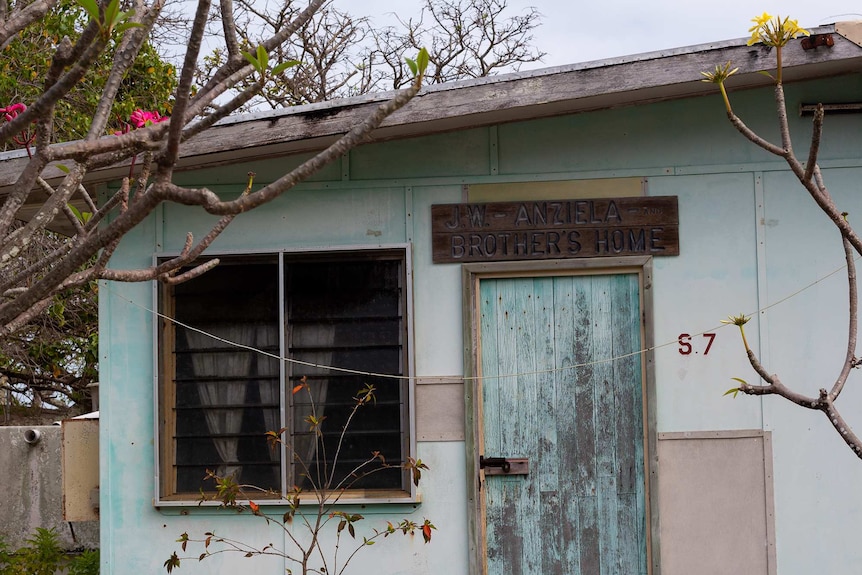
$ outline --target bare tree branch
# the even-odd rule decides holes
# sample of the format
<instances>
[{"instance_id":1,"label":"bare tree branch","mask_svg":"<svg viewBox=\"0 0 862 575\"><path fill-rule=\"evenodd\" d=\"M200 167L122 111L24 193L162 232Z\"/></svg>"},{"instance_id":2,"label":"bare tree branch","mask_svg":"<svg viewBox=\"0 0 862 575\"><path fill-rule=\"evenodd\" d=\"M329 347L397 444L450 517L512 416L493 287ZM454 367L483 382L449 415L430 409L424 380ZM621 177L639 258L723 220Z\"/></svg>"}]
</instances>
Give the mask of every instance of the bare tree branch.
<instances>
[{"instance_id":1,"label":"bare tree branch","mask_svg":"<svg viewBox=\"0 0 862 575\"><path fill-rule=\"evenodd\" d=\"M776 48L777 70L774 91L778 122L782 145L778 147L762 138L746 126L731 110L729 100L725 99L728 117L740 133L750 141L770 153L784 159L790 169L821 210L825 213L841 234L847 272L849 297L848 309L849 319L846 354L838 376L830 391L821 387L818 397L808 397L786 387L777 376L768 373L751 349L745 344L750 365L766 384L760 385L740 384L738 391L751 395L778 395L801 407L824 412L835 429L858 458L862 459L862 441L855 434L840 414L834 404L841 393L852 369L862 363L856 356L858 325L858 301L855 254L862 255L862 242L849 223L847 213L839 211L826 186L817 159L821 142L824 119L823 105L818 105L815 114L807 162L804 166L795 156L793 151L785 97L781 80L782 74L781 51L786 42L795 35L783 31L789 20L777 20L763 24L772 27L773 35L764 33L767 39L760 38L763 42ZM717 80L724 94L723 82L732 72ZM740 330L747 319L739 318Z\"/></svg>"},{"instance_id":2,"label":"bare tree branch","mask_svg":"<svg viewBox=\"0 0 862 575\"><path fill-rule=\"evenodd\" d=\"M4 8L2 15L3 22L0 25L0 49L3 49L12 38L19 32L31 24L44 17L51 8L57 4L59 0L36 0L22 9L13 11L11 17L7 17L8 6L5 1L3 4Z\"/></svg>"},{"instance_id":3,"label":"bare tree branch","mask_svg":"<svg viewBox=\"0 0 862 575\"><path fill-rule=\"evenodd\" d=\"M814 113L813 128L813 132L810 144L809 155L804 174L803 181L810 181L813 175L814 169L816 165L822 133L823 122L824 118L824 112L822 104L818 104Z\"/></svg>"},{"instance_id":4,"label":"bare tree branch","mask_svg":"<svg viewBox=\"0 0 862 575\"><path fill-rule=\"evenodd\" d=\"M324 101L336 97L349 97L383 89L399 89L409 85L412 75L403 58L405 53L428 47L430 64L426 76L428 82L435 83L485 76L503 71L517 71L522 64L541 60L544 54L532 47L533 31L538 25L541 15L533 8L510 16L507 0L426 0L421 15L416 19L398 19L399 25L376 30L367 18L357 17L325 5L310 18L301 23L284 43L274 47L269 53L271 62L281 63L293 60L300 64L285 70L265 86L257 103L261 100L273 108ZM271 44L258 38L299 19L300 12L295 1L287 0L274 14L251 0L236 0L241 45L249 50L260 43L268 49ZM231 54L218 51L213 53L199 75L207 86L231 70ZM239 82L234 90L245 90L250 84L249 80Z\"/></svg>"},{"instance_id":5,"label":"bare tree branch","mask_svg":"<svg viewBox=\"0 0 862 575\"><path fill-rule=\"evenodd\" d=\"M97 36L93 43L83 52L69 71L59 78L57 82L52 85L29 107L11 121L0 126L0 142L6 142L14 135L24 130L33 122L39 118L49 114L56 102L70 91L84 76L86 72L107 45L107 40L102 36Z\"/></svg>"},{"instance_id":6,"label":"bare tree branch","mask_svg":"<svg viewBox=\"0 0 862 575\"><path fill-rule=\"evenodd\" d=\"M382 122L387 117L411 100L418 92L421 86L421 80L417 80L411 87L400 92L392 99L380 105L372 114L325 150L302 164L290 173L253 193L230 201L223 201L214 193L205 189L193 189L183 188L173 185L166 185L162 193L163 199L187 205L199 205L209 213L219 215L238 214L255 208L276 198L316 172L328 163L344 155L347 151L363 142Z\"/></svg>"},{"instance_id":7,"label":"bare tree branch","mask_svg":"<svg viewBox=\"0 0 862 575\"><path fill-rule=\"evenodd\" d=\"M858 301L857 282L854 253L851 245L846 237L842 237L847 269L849 295L848 312L849 310L848 340L845 361L833 387L829 394L830 401L835 401L841 393L852 368L855 367L856 359L855 352L857 344L858 322Z\"/></svg>"},{"instance_id":8,"label":"bare tree branch","mask_svg":"<svg viewBox=\"0 0 862 575\"><path fill-rule=\"evenodd\" d=\"M186 54L180 75L173 112L175 120L170 122L164 151L157 160L159 168L156 176L159 181L167 181L172 173L172 167L179 155L179 147L185 115L189 102L189 97L202 41L206 26L210 4L209 0L199 0L188 41Z\"/></svg>"},{"instance_id":9,"label":"bare tree branch","mask_svg":"<svg viewBox=\"0 0 862 575\"><path fill-rule=\"evenodd\" d=\"M111 110L122 81L131 68L153 25L164 4L164 0L156 0L152 6L145 10L142 0L136 2L138 8L135 23L140 24L127 30L114 54L113 66L102 93L102 97L97 106L86 140L96 139L102 136L108 123Z\"/></svg>"},{"instance_id":10,"label":"bare tree branch","mask_svg":"<svg viewBox=\"0 0 862 575\"><path fill-rule=\"evenodd\" d=\"M232 0L220 0L220 13L226 49L229 57L236 57L240 55L240 51L237 36L237 29L234 14L234 9Z\"/></svg>"},{"instance_id":11,"label":"bare tree branch","mask_svg":"<svg viewBox=\"0 0 862 575\"><path fill-rule=\"evenodd\" d=\"M72 211L68 204L64 204L61 208L68 221L72 224L75 229L76 233L80 234L84 232L84 227L81 222ZM49 195L51 195L55 193L54 189L43 179L40 176L37 180L37 185Z\"/></svg>"},{"instance_id":12,"label":"bare tree branch","mask_svg":"<svg viewBox=\"0 0 862 575\"><path fill-rule=\"evenodd\" d=\"M228 54L205 84L192 91L195 68L208 20L215 14L209 0L199 0L186 45L187 49L169 121L137 125L111 137L105 135L112 110L131 67L163 13L166 0L128 0L134 12L128 28L106 20L105 7L101 5L99 21L89 21L75 41L60 38L45 76L44 89L18 117L0 125L0 142L24 132L35 135L35 148L3 201L0 211L0 342L17 342L22 345L36 333L22 331L36 325L48 326L50 317L61 315L59 295L96 290L95 280L130 281L158 280L171 285L197 277L218 264L218 259L200 257L237 215L271 201L347 151L368 140L385 118L419 93L423 75L314 158L252 194L251 183L238 199L223 202L212 191L182 188L171 181L184 141L212 127L218 120L250 103L272 79L270 70L256 70L240 52L231 0L219 0ZM190 236L180 255L141 269L109 269L108 262L124 236L166 201L198 206L221 217L199 241ZM99 70L105 61L111 61L85 139L66 143L51 142L60 108L88 71ZM312 0L304 10L287 12L273 19L267 37L259 42L270 54L288 55L283 45L301 31L321 40L331 30L314 18L326 0ZM61 403L66 383L84 381L73 373L59 373L5 384L19 387L30 385L34 402ZM128 166L129 175L117 190L98 200L84 178L91 170L108 166ZM62 213L74 235L56 246L48 242L39 256L26 260L21 256L45 240L48 226ZM319 73L335 67L337 58L324 51L308 61ZM49 184L44 173L49 164L61 162L65 174L57 184ZM0 7L0 36L21 13L4 14L3 3ZM82 201L87 213L71 207L71 200ZM29 5L53 6L51 0L36 0ZM320 83L320 91L328 97L335 93ZM81 306L93 302L80 297ZM335 83L336 91L347 85Z\"/></svg>"}]
</instances>

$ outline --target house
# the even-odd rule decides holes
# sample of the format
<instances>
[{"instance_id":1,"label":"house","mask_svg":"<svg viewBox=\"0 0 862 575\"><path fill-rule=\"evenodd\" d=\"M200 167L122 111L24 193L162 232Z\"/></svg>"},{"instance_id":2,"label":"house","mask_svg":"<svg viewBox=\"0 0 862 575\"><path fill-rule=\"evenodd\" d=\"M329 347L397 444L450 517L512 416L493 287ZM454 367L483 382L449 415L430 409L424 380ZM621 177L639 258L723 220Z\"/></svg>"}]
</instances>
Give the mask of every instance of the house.
<instances>
[{"instance_id":1,"label":"house","mask_svg":"<svg viewBox=\"0 0 862 575\"><path fill-rule=\"evenodd\" d=\"M829 386L844 356L847 298L839 236L781 161L746 141L728 122L716 86L703 82L700 72L731 60L741 71L728 81L735 112L771 141L778 138L771 80L757 73L776 66L770 49L731 41L432 87L386 121L373 139L270 204L238 217L207 253L222 263L199 279L173 287L105 283L101 288L101 521L103 572L115 575L159 571L183 531L193 536L209 531L252 543L285 546L284 536L256 517L196 504L205 471L213 468L283 494L308 478L290 453L265 447L264 431L284 427L295 431L296 454L315 460L304 421L312 399L332 422L343 422L354 394L365 384L375 385L377 402L345 442L343 458L359 461L378 450L394 461L417 456L430 467L418 488L397 470L378 473L347 494L344 509L365 515L368 528L404 517L435 522L433 541L392 538L358 555L352 573L518 573L765 574L856 573L862 557L856 534L862 518L862 466L823 416L776 397L724 397L735 376L755 383L736 328L718 323L730 314L752 314L745 334L766 367L804 394ZM234 118L187 143L179 182L229 195L241 192L251 170L258 185L271 181L331 142L373 109L380 96L367 97ZM784 73L790 111L815 103L852 104L840 115L827 110L820 162L831 192L853 221L862 213L862 25L829 25L811 31L832 41L807 50L796 40L784 50ZM123 240L110 265L140 268L179 252L189 231L200 237L215 220L198 209L169 204ZM223 555L181 566L191 574L292 568L280 559ZM862 422L859 385L852 381L839 403L850 423ZM811 116L794 114L790 121L798 153L807 149ZM262 497L261 508L280 517L286 501Z\"/></svg>"}]
</instances>

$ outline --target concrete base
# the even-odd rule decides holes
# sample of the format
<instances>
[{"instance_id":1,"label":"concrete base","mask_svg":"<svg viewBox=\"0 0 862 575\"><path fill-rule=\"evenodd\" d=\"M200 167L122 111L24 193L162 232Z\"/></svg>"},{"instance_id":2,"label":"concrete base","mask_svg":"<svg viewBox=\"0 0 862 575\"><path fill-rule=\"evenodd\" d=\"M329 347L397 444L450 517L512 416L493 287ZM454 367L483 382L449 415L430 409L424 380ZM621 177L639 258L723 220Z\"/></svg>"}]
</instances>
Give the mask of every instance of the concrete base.
<instances>
[{"instance_id":1,"label":"concrete base","mask_svg":"<svg viewBox=\"0 0 862 575\"><path fill-rule=\"evenodd\" d=\"M97 521L67 522L63 520L63 501L61 467L61 428L57 426L38 426L34 427L0 427L0 483L3 487L3 503L0 507L0 536L12 550L23 546L37 527L54 528L57 532L62 545L68 549L94 549L99 547L99 525ZM32 440L38 435L38 440L28 444L27 439Z\"/></svg>"}]
</instances>

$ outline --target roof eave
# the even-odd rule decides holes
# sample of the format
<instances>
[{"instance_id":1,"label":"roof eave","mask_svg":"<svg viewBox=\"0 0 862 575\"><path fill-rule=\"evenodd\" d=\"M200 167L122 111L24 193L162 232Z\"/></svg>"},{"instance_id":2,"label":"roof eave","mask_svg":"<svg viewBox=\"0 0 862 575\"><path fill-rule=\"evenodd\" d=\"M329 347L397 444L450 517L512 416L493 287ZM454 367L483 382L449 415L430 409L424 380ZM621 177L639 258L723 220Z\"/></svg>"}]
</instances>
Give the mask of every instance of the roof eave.
<instances>
[{"instance_id":1,"label":"roof eave","mask_svg":"<svg viewBox=\"0 0 862 575\"><path fill-rule=\"evenodd\" d=\"M727 82L730 89L737 90L768 86L773 82L759 72L775 69L774 50L763 45L747 46L743 39L652 53L622 58L429 87L405 107L388 117L373 135L374 141L417 136L508 122L592 111L717 93L713 84L703 82L702 73L730 60L740 71ZM370 98L338 101L316 106L303 107L247 118L241 116L217 126L186 143L180 169L248 158L319 150L335 140L367 116L382 98L378 95ZM799 39L783 49L784 83L840 75L862 70L862 47L837 33L834 24L812 30L812 34L833 34L833 47L804 50Z\"/></svg>"},{"instance_id":2,"label":"roof eave","mask_svg":"<svg viewBox=\"0 0 862 575\"><path fill-rule=\"evenodd\" d=\"M771 80L758 72L775 68L774 50L762 45L747 46L743 38L722 42L486 78L428 87L406 106L388 117L371 138L375 141L411 137L508 122L598 110L712 94L716 86L703 82L702 72L729 61L740 70L727 84L733 90L770 86ZM388 95L378 94L231 118L184 143L178 171L273 156L319 150L336 140L368 115ZM812 34L832 34L835 45L805 51L797 39L784 48L783 57L785 83L857 72L862 68L862 23L844 23L811 29ZM0 155L0 193L14 182L27 159ZM124 176L128 167L119 166L88 174L87 182L109 181ZM63 177L59 169L45 179Z\"/></svg>"}]
</instances>

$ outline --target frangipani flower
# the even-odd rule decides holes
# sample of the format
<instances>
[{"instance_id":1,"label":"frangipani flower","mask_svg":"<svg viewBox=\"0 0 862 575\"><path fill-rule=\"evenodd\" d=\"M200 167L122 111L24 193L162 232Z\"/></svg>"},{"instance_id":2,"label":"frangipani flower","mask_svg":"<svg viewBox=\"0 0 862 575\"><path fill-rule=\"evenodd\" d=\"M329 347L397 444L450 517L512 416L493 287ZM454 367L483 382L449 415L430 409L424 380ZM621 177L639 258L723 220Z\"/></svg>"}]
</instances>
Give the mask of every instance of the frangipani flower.
<instances>
[{"instance_id":1,"label":"frangipani flower","mask_svg":"<svg viewBox=\"0 0 862 575\"><path fill-rule=\"evenodd\" d=\"M141 109L137 109L129 116L129 122L121 122L122 126L122 130L113 132L115 136L121 136L128 133L133 129L142 128L158 123L169 120L170 116L161 116L158 111L146 111ZM131 159L129 173L129 178L131 180L136 162L136 158L134 155Z\"/></svg>"},{"instance_id":2,"label":"frangipani flower","mask_svg":"<svg viewBox=\"0 0 862 575\"><path fill-rule=\"evenodd\" d=\"M0 108L0 113L4 114L6 121L12 121L22 112L26 111L27 107L25 104L19 102L11 105L5 108Z\"/></svg>"},{"instance_id":3,"label":"frangipani flower","mask_svg":"<svg viewBox=\"0 0 862 575\"><path fill-rule=\"evenodd\" d=\"M120 131L115 131L114 134L118 136L129 132L134 128L141 128L169 120L169 116L161 116L158 111L146 111L141 109L137 109L129 116L129 122L122 122L123 129Z\"/></svg>"},{"instance_id":4,"label":"frangipani flower","mask_svg":"<svg viewBox=\"0 0 862 575\"><path fill-rule=\"evenodd\" d=\"M746 352L749 352L750 350L744 331L744 325L751 319L750 315L746 316L743 312L736 316L730 316L725 320L721 320L721 324L736 325L739 329Z\"/></svg>"},{"instance_id":5,"label":"frangipani flower","mask_svg":"<svg viewBox=\"0 0 862 575\"><path fill-rule=\"evenodd\" d=\"M731 63L729 60L725 65L716 65L714 71L710 72L700 72L705 78L701 81L706 82L720 84L726 80L729 77L737 72L739 68L730 69Z\"/></svg>"},{"instance_id":6,"label":"frangipani flower","mask_svg":"<svg viewBox=\"0 0 862 575\"><path fill-rule=\"evenodd\" d=\"M772 16L765 12L761 16L753 18L754 25L749 30L751 36L747 43L749 46L759 42L772 47L783 47L791 40L800 35L810 36L809 32L799 26L797 20L793 20L788 17Z\"/></svg>"},{"instance_id":7,"label":"frangipani flower","mask_svg":"<svg viewBox=\"0 0 862 575\"><path fill-rule=\"evenodd\" d=\"M169 119L169 117L160 115L158 111L145 111L137 108L130 116L130 121L136 128L140 128L165 121Z\"/></svg>"},{"instance_id":8,"label":"frangipani flower","mask_svg":"<svg viewBox=\"0 0 862 575\"><path fill-rule=\"evenodd\" d=\"M20 134L12 137L13 142L25 148L29 157L31 157L30 145L35 141L36 135L35 131L31 131L25 128ZM19 102L10 105L4 108L0 108L0 113L7 122L11 122L20 114L27 110L27 106Z\"/></svg>"},{"instance_id":9,"label":"frangipani flower","mask_svg":"<svg viewBox=\"0 0 862 575\"><path fill-rule=\"evenodd\" d=\"M751 316L741 313L736 316L730 316L726 319L720 321L720 323L725 324L730 324L740 326L745 325L751 318Z\"/></svg>"},{"instance_id":10,"label":"frangipani flower","mask_svg":"<svg viewBox=\"0 0 862 575\"><path fill-rule=\"evenodd\" d=\"M716 65L714 71L710 72L700 72L704 77L703 82L714 83L718 85L721 93L728 113L732 113L732 109L729 100L724 84L725 80L738 71L739 67L731 69L731 62L729 61L723 65Z\"/></svg>"},{"instance_id":11,"label":"frangipani flower","mask_svg":"<svg viewBox=\"0 0 862 575\"><path fill-rule=\"evenodd\" d=\"M748 45L751 45L758 40L753 40L759 33L759 29L763 26L767 24L773 17L765 11L761 16L756 17L751 20L754 24L748 31L752 36L752 40L749 40Z\"/></svg>"}]
</instances>

